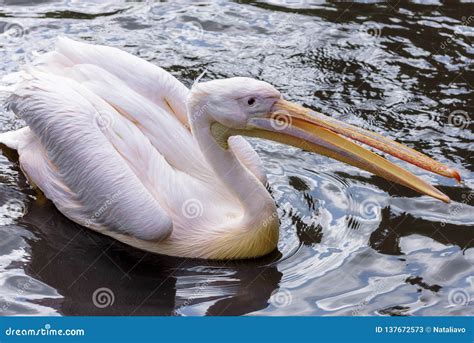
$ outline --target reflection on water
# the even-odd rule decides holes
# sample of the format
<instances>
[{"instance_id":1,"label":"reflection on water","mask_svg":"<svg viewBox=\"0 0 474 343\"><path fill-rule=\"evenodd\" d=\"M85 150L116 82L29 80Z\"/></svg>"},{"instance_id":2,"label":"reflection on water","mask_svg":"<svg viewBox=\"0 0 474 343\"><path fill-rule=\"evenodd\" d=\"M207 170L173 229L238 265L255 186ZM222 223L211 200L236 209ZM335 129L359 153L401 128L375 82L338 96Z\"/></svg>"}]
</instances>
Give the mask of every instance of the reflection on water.
<instances>
[{"instance_id":1,"label":"reflection on water","mask_svg":"<svg viewBox=\"0 0 474 343\"><path fill-rule=\"evenodd\" d=\"M281 223L281 238L277 251L263 258L249 261L219 262L173 258L141 252L75 225L59 213L50 202L32 189L18 167L15 153L3 147L0 162L0 312L5 315L323 315L473 315L469 301L474 300L474 243L473 188L472 80L474 5L405 4L394 8L388 4L312 3L305 1L256 3L252 2L183 4L146 2L102 3L7 1L0 9L2 75L18 70L18 65L51 48L57 35L120 47L165 68L188 86L206 68L205 79L248 75L274 84L286 97L345 121L385 134L451 165L456 165L465 179L461 185L409 166L410 170L432 182L454 200L449 206L340 163L273 143L250 140L264 161L269 177L269 189L278 206ZM0 121L1 131L21 127L24 122L2 109ZM0 100L4 103L11 80L4 79L0 85Z\"/></svg>"}]
</instances>

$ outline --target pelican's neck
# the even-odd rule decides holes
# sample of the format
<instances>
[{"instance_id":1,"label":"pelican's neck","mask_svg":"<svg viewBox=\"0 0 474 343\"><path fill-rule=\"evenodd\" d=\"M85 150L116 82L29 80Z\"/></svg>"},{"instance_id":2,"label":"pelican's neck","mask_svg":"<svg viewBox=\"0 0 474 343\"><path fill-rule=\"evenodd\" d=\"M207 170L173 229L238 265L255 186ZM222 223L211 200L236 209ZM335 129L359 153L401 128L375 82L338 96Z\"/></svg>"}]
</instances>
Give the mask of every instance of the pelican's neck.
<instances>
[{"instance_id":1,"label":"pelican's neck","mask_svg":"<svg viewBox=\"0 0 474 343\"><path fill-rule=\"evenodd\" d=\"M217 176L232 195L238 199L244 210L246 222L252 222L254 226L256 220L268 220L267 216L275 216L276 211L274 202L265 187L249 169L245 166L241 162L233 151L231 146L227 149L220 146L212 135L211 130L211 126L212 122L209 116L202 112L202 107L198 104L189 108L192 132L196 139L205 158Z\"/></svg>"},{"instance_id":2,"label":"pelican's neck","mask_svg":"<svg viewBox=\"0 0 474 343\"><path fill-rule=\"evenodd\" d=\"M223 222L213 230L216 235L207 235L210 239L208 246L210 250L209 256L220 259L233 258L248 258L262 256L274 250L278 243L279 223L275 204L265 187L258 179L239 159L232 149L236 147L223 148L218 144L211 131L212 119L205 111L206 107L193 99L188 97L188 116L193 133L202 153L217 177L232 196L240 203L242 211L237 220L230 222Z\"/></svg>"}]
</instances>

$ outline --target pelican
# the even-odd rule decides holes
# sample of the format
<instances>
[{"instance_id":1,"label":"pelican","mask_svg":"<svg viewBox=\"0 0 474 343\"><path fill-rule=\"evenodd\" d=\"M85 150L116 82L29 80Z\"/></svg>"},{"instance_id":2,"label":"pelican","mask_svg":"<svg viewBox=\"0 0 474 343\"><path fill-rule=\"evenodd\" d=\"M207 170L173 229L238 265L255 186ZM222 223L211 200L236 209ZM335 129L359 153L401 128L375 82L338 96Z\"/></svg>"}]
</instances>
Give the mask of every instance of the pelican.
<instances>
[{"instance_id":1,"label":"pelican","mask_svg":"<svg viewBox=\"0 0 474 343\"><path fill-rule=\"evenodd\" d=\"M67 217L77 223L134 247L154 253L193 258L216 259L237 259L252 258L268 254L276 248L279 234L279 220L275 203L267 191L265 171L258 155L242 136L257 137L282 143L327 156L357 167L445 202L450 202L447 196L415 175L356 143L362 143L435 173L460 180L459 172L414 150L375 133L344 123L285 100L278 90L268 83L245 77L238 77L195 83L190 90L163 69L116 48L88 44L59 37L54 50L40 56L35 64L24 68L22 79L8 99L8 107L28 125L21 129L1 134L0 143L18 151L20 166L30 183L41 191Z\"/></svg>"}]
</instances>

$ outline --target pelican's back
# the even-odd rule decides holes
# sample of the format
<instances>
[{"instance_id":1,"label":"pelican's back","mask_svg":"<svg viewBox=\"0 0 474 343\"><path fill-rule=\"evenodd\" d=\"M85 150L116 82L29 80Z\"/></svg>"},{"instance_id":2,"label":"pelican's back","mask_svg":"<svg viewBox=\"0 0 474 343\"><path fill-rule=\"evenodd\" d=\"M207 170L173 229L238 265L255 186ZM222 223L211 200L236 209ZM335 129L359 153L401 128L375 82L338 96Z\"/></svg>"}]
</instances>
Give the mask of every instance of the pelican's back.
<instances>
[{"instance_id":1,"label":"pelican's back","mask_svg":"<svg viewBox=\"0 0 474 343\"><path fill-rule=\"evenodd\" d=\"M22 168L28 176L64 214L79 223L100 231L105 228L119 232L130 233L141 239L162 240L171 233L173 225L172 218L181 201L168 196L173 192L186 192L185 187L212 177L212 173L204 159L192 135L185 125L187 121L185 101L188 91L186 87L164 70L118 49L81 43L60 37L56 50L40 57L36 66L26 68L24 79L8 100L10 108L28 124L27 128L1 135L0 141L18 150Z\"/></svg>"}]
</instances>

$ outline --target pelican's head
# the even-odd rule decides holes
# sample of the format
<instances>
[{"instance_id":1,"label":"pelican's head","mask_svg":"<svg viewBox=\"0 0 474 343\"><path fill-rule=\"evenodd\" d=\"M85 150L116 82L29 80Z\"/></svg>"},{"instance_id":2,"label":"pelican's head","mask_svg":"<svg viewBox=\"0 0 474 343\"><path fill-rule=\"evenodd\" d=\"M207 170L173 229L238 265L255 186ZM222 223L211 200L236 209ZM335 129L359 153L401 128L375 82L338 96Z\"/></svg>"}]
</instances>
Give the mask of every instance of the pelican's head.
<instances>
[{"instance_id":1,"label":"pelican's head","mask_svg":"<svg viewBox=\"0 0 474 343\"><path fill-rule=\"evenodd\" d=\"M216 80L197 84L192 88L191 95L188 101L193 103L194 110L189 112L191 113L190 121L194 120L199 116L205 113L212 121L215 121L229 128L240 129L246 129L250 121L254 118L262 117L269 113L276 101L281 98L281 93L271 85L265 82L243 77Z\"/></svg>"},{"instance_id":2,"label":"pelican's head","mask_svg":"<svg viewBox=\"0 0 474 343\"><path fill-rule=\"evenodd\" d=\"M407 170L396 165L354 142L358 141L425 169L447 177L452 177L460 181L460 176L458 172L408 147L375 133L342 122L294 103L284 100L279 91L268 83L248 78L238 77L199 83L193 87L188 100L191 122L196 120L209 126L212 136L222 148L228 149L227 141L230 136L241 135L263 138L298 147L308 151L328 156L368 171L391 181L404 185L422 193L449 203L449 197Z\"/></svg>"}]
</instances>

